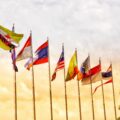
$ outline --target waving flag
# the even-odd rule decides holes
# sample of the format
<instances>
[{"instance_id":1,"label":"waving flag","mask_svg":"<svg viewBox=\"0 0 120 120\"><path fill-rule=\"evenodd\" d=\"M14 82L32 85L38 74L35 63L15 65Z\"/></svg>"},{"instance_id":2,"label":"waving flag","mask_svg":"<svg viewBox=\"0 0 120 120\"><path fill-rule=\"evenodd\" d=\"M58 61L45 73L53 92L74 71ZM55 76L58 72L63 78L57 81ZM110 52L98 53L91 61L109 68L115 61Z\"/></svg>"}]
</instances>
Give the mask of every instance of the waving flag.
<instances>
[{"instance_id":1,"label":"waving flag","mask_svg":"<svg viewBox=\"0 0 120 120\"><path fill-rule=\"evenodd\" d=\"M102 77L105 81L106 80L112 79L112 66L110 65L106 72L102 72Z\"/></svg>"},{"instance_id":2,"label":"waving flag","mask_svg":"<svg viewBox=\"0 0 120 120\"><path fill-rule=\"evenodd\" d=\"M88 56L83 63L80 70L83 74L89 74L90 64L90 57Z\"/></svg>"},{"instance_id":3,"label":"waving flag","mask_svg":"<svg viewBox=\"0 0 120 120\"><path fill-rule=\"evenodd\" d=\"M31 43L31 37L30 35L24 46L21 50L17 56L16 61L18 61L28 58L32 57Z\"/></svg>"},{"instance_id":4,"label":"waving flag","mask_svg":"<svg viewBox=\"0 0 120 120\"><path fill-rule=\"evenodd\" d=\"M60 70L64 68L64 52L63 49L59 59L56 67L54 72L52 76L52 82L56 77L56 73L59 69Z\"/></svg>"},{"instance_id":5,"label":"waving flag","mask_svg":"<svg viewBox=\"0 0 120 120\"><path fill-rule=\"evenodd\" d=\"M92 83L90 82L94 83L101 80L102 79L101 70L101 64L98 64L98 65L89 70L89 74L85 74L83 75L82 84L85 85ZM91 82L91 80L92 80L92 81Z\"/></svg>"},{"instance_id":6,"label":"waving flag","mask_svg":"<svg viewBox=\"0 0 120 120\"><path fill-rule=\"evenodd\" d=\"M15 48L11 50L11 55L13 66L14 71L17 72L18 72L18 69L16 65L16 55Z\"/></svg>"},{"instance_id":7,"label":"waving flag","mask_svg":"<svg viewBox=\"0 0 120 120\"><path fill-rule=\"evenodd\" d=\"M66 79L66 81L68 81L72 79L74 79L74 78L79 72L77 64L76 52L75 52L72 57L70 61L67 74Z\"/></svg>"},{"instance_id":8,"label":"waving flag","mask_svg":"<svg viewBox=\"0 0 120 120\"><path fill-rule=\"evenodd\" d=\"M48 62L48 41L47 41L39 47L36 51L35 54L36 54L34 58L32 59L31 57L25 65L25 66L29 71L30 67L32 67L34 65L42 64Z\"/></svg>"},{"instance_id":9,"label":"waving flag","mask_svg":"<svg viewBox=\"0 0 120 120\"><path fill-rule=\"evenodd\" d=\"M89 71L90 67L89 62L90 64L90 57L88 56L82 64L80 68L80 70L77 76L77 80L82 80L84 75L84 74L89 75Z\"/></svg>"},{"instance_id":10,"label":"waving flag","mask_svg":"<svg viewBox=\"0 0 120 120\"><path fill-rule=\"evenodd\" d=\"M105 81L106 80L108 81L96 87L93 93L94 94L97 90L98 88L109 83L112 83L112 66L110 65L106 72L102 72L102 77Z\"/></svg>"},{"instance_id":11,"label":"waving flag","mask_svg":"<svg viewBox=\"0 0 120 120\"><path fill-rule=\"evenodd\" d=\"M98 88L102 86L107 84L112 83L112 79L111 79L106 82L100 85L95 88L93 94L97 91Z\"/></svg>"},{"instance_id":12,"label":"waving flag","mask_svg":"<svg viewBox=\"0 0 120 120\"><path fill-rule=\"evenodd\" d=\"M47 41L37 49L35 53L36 53L36 58L38 58L34 61L33 65L34 63L34 65L41 64L48 62L48 41Z\"/></svg>"},{"instance_id":13,"label":"waving flag","mask_svg":"<svg viewBox=\"0 0 120 120\"><path fill-rule=\"evenodd\" d=\"M11 31L6 28L4 28L4 27L0 25L0 47L5 50L10 50L18 46L19 42L23 37L23 34L18 34Z\"/></svg>"}]
</instances>

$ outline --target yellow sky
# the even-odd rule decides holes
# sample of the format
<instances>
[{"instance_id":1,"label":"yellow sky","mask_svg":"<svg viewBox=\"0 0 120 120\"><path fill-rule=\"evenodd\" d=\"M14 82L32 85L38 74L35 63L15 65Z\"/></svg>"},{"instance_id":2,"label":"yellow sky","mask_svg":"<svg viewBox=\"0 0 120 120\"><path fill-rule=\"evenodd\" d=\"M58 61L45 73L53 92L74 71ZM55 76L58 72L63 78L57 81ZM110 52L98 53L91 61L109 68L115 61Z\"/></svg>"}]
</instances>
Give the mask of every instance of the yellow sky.
<instances>
[{"instance_id":1,"label":"yellow sky","mask_svg":"<svg viewBox=\"0 0 120 120\"><path fill-rule=\"evenodd\" d=\"M17 74L17 85L18 107L18 120L23 120L27 119L29 120L33 120L32 91L32 84L31 71L28 72L28 71L23 68L24 62L20 62L18 63L19 71ZM14 78L13 80L14 75L11 64L10 64L6 60L6 66L7 64L8 68L4 67L3 61L2 60L0 64L3 69L1 70L0 85L0 118L3 120L14 120ZM44 65L35 66L35 81L36 103L36 112L37 120L39 119L44 120L50 120L50 112L49 91L48 70L48 64L44 64ZM57 75L57 79L53 82L52 82L53 104L53 112L54 120L65 120L65 105L64 92L63 71L59 71ZM78 96L77 87L77 81L75 80L71 80L73 81L67 82L67 92L68 102L69 120L79 120ZM90 85L83 86L80 84L81 93L81 97L82 113L83 120L88 120L86 119L92 120L91 102L90 89ZM114 113L113 98L112 93L111 84L109 84L104 86L105 94L105 99L106 109L107 119L110 120L114 120ZM103 118L103 109L102 98L101 89L100 87L94 96L94 100L95 116L96 120L102 120ZM116 99L117 111L118 116L120 116L120 113L118 109L119 102L120 96L119 97L120 87L119 82L120 80L119 75L120 67L119 69L120 64L115 62L114 61L113 66L114 71L113 72L114 76L115 88ZM100 84L100 82L99 82L95 84L92 86L94 87ZM110 64L106 64L104 68L104 70L108 68L105 68L105 67L109 65ZM53 70L53 65L52 67L52 72Z\"/></svg>"},{"instance_id":2,"label":"yellow sky","mask_svg":"<svg viewBox=\"0 0 120 120\"><path fill-rule=\"evenodd\" d=\"M109 65L110 60L113 61L113 71L114 77L115 89L117 112L118 116L120 116L120 112L118 109L118 105L120 105L120 61L120 0L0 0L0 24L12 30L13 23L15 23L15 32L20 33L24 33L24 37L20 44L16 52L18 53L23 46L29 35L30 30L32 30L33 50L34 52L40 44L44 44L48 35L50 42L51 70L53 72L57 61L59 56L61 52L61 44L64 43L65 47L66 70L68 65L70 58L75 48L78 48L78 56L79 66L90 52L91 60L91 66L98 64L99 57L102 57L102 68L104 72ZM0 116L0 120L14 120L14 74L9 53L2 50L0 50ZM18 63L19 72L17 74L17 86L18 108L18 120L33 120L32 91L32 80L30 71L25 70L24 65L25 61L23 61ZM35 67L35 82L36 104L36 112L37 120L50 120L49 88L48 71L48 64L44 64ZM57 79L52 83L53 103L53 110L54 120L65 120L65 110L63 70L58 73ZM69 120L79 120L78 97L77 88L77 84L76 79L67 83L68 110L69 112ZM80 85L81 90L81 94L82 114L83 120L92 120L91 102L90 95L90 85L84 86ZM114 120L113 102L111 84L109 84L104 86L105 94L105 102L106 106L107 120ZM98 90L94 96L95 114L95 120L103 120L103 109L102 100L101 89ZM99 82L95 84L94 83L93 88L101 83Z\"/></svg>"}]
</instances>

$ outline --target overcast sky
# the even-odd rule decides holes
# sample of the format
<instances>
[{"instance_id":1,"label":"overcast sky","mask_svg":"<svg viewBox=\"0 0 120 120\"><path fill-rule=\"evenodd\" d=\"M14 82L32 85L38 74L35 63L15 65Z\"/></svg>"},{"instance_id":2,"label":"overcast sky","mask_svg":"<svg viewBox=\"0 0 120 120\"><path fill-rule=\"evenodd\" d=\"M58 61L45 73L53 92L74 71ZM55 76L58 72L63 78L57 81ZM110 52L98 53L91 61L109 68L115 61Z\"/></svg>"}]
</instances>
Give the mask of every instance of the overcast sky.
<instances>
[{"instance_id":1,"label":"overcast sky","mask_svg":"<svg viewBox=\"0 0 120 120\"><path fill-rule=\"evenodd\" d=\"M67 56L71 55L76 47L78 47L79 55L85 57L89 53L95 57L104 56L104 58L113 59L114 54L119 59L120 49L120 39L119 41L120 35L120 0L12 0L6 1L8 0L2 0L0 6L1 9L0 14L0 24L10 29L11 29L13 23L15 23L16 32L23 33L25 37L21 43L20 49L21 48L28 36L31 29L33 32L34 49L35 49L46 40L47 36L48 36L50 40L51 50L51 54L54 55L59 54L61 50L61 45L64 41L65 45L65 49L68 54Z\"/></svg>"},{"instance_id":2,"label":"overcast sky","mask_svg":"<svg viewBox=\"0 0 120 120\"><path fill-rule=\"evenodd\" d=\"M50 48L52 73L61 51L61 46L63 42L65 46L66 65L71 57L73 53L75 48L78 48L78 56L80 63L86 58L89 52L91 56L92 65L96 65L98 62L98 58L102 57L103 63L107 63L104 70L108 67L109 63L111 60L114 62L113 67L114 70L115 88L117 100L117 106L120 104L118 99L119 95L119 83L120 79L119 75L120 69L120 28L120 0L0 0L0 24L7 28L12 29L13 22L15 25L15 31L18 33L23 33L25 38L20 42L20 46L17 50L18 53L27 39L31 30L32 30L34 50L40 45L46 41L48 35L50 42ZM14 99L13 74L12 66L9 52L3 51L1 48L0 53L0 58L5 58L0 60L0 67L2 68L0 71L0 118L6 120L12 120L14 117L14 107L13 103ZM32 120L33 115L32 106L31 99L32 101L32 83L31 72L24 69L25 60L21 62L17 63L19 70L17 74L18 105L18 109L19 119L24 120L28 119ZM35 80L37 104L37 118L45 120L49 120L50 112L48 108L49 104L49 92L48 69L48 64L35 67ZM64 104L64 97L63 74L62 70L58 75L55 82L52 84L53 96L54 120L61 120L65 119ZM78 100L76 83L73 79L73 81L67 83L67 90L69 98L69 116L70 120L78 119ZM88 86L81 86L82 104L82 110L84 119L91 119L91 102L89 94L90 90ZM113 99L111 94L111 84L105 86L105 96L107 111L107 115L108 119L114 119L114 113L111 117L110 115L113 111ZM101 100L102 100L101 90L98 90L98 94L94 95L95 101L95 108L97 120L103 120L102 104ZM117 112L120 113L117 108ZM94 85L99 84L99 82ZM86 112L88 114L86 117Z\"/></svg>"}]
</instances>

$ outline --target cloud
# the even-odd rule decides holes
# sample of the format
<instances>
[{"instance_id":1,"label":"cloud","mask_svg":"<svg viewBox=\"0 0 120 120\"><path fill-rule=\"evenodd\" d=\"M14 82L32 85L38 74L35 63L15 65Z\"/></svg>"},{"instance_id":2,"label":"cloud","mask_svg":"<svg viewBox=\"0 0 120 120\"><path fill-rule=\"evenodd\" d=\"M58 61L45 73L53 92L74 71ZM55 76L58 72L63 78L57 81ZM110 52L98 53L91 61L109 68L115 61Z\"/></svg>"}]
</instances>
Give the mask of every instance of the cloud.
<instances>
[{"instance_id":1,"label":"cloud","mask_svg":"<svg viewBox=\"0 0 120 120\"><path fill-rule=\"evenodd\" d=\"M116 90L117 97L118 99L119 87L119 75L120 46L120 33L120 1L118 0L58 0L12 0L8 1L6 0L2 0L0 6L1 10L0 12L1 20L1 24L6 27L11 28L13 23L15 23L15 31L19 33L24 33L24 39L21 41L20 46L17 51L22 47L26 40L29 35L29 31L32 30L33 34L33 46L34 50L41 44L46 40L47 36L49 36L50 42L50 48L51 68L53 69L59 56L58 53L61 54L61 44L65 43L66 69L70 58L74 50L74 48L78 48L78 58L81 64L89 52L91 56L91 65L98 63L98 57L102 56L102 66L105 71L109 64L109 61L113 61L114 74ZM18 105L20 109L19 113L19 117L26 117L27 113L29 112L31 116L27 116L31 120L32 116L32 81L31 72L26 71L23 66L26 60L17 64L19 68L19 73L17 73L18 97L19 101ZM49 89L48 68L48 64L45 65L35 66L35 81L37 104L37 111L41 113L37 114L40 119L47 120L49 113ZM2 104L4 100L9 100L13 101L14 90L13 88L14 82L12 66L10 56L8 52L0 50L1 54L0 55L1 60L0 64L1 68L0 89L0 98L2 101ZM63 78L61 77L63 74L62 72L58 74L56 81L52 84L54 106L54 112L61 118L65 117L63 110L64 102L64 95ZM78 108L78 104L77 89L75 81L71 81L70 83L67 83L67 93L69 101L70 120L74 120L77 115ZM83 107L83 113L84 113L89 112L89 115L85 116L87 120L91 118L90 112L91 108L89 102L90 104L89 86L81 86L81 91ZM112 98L109 96L111 85L107 85L105 88L107 104L107 108L112 110L112 105L110 106ZM5 103L1 106L8 105L10 106L7 109L7 113L11 112L11 103ZM99 99L101 95L100 89L94 98ZM99 111L99 105L95 108ZM11 118L9 114L6 119ZM60 119L56 116L55 116L56 120ZM102 110L99 115L102 116ZM45 115L47 110L48 116ZM102 106L100 103L100 111ZM87 106L90 109L86 109ZM43 112L44 110L45 114L42 114ZM58 104L59 100L61 102Z\"/></svg>"},{"instance_id":2,"label":"cloud","mask_svg":"<svg viewBox=\"0 0 120 120\"><path fill-rule=\"evenodd\" d=\"M23 41L26 39L30 29L34 30L33 31L34 46L34 50L38 45L43 43L42 41L46 39L47 36L51 37L50 38L51 51L51 55L56 54L57 54L59 50L55 48L61 45L62 41L63 42L65 43L66 51L68 51L69 47L72 49L68 52L65 53L69 54L73 51L76 46L81 52L82 56L87 53L89 52L94 55L98 57L98 55L94 50L97 48L100 55L105 57L105 59L107 55L110 59L115 53L116 57L120 52L119 44L120 44L119 37L120 37L119 33L120 29L119 24L120 26L120 19L119 15L120 13L120 9L118 6L120 2L119 1L119 0L112 1L107 0L101 1L103 0L87 0L83 1L61 0L62 1L54 0L28 0L20 1L22 0L15 1L13 0L8 2L4 5L5 1L2 1L3 3L1 7L1 20L3 24L4 26L4 24L10 28L14 21L16 25L16 31L23 31L24 34L25 32L25 37ZM14 7L10 7L13 5L14 3ZM74 45L72 44L74 39ZM20 42L23 44L25 42ZM6 19L7 17L7 21L6 23ZM105 52L103 52L103 48ZM118 59L120 59L119 56Z\"/></svg>"},{"instance_id":3,"label":"cloud","mask_svg":"<svg viewBox=\"0 0 120 120\"><path fill-rule=\"evenodd\" d=\"M11 91L8 90L8 88L0 86L0 97L1 101L5 101L11 99L11 95L12 95Z\"/></svg>"}]
</instances>

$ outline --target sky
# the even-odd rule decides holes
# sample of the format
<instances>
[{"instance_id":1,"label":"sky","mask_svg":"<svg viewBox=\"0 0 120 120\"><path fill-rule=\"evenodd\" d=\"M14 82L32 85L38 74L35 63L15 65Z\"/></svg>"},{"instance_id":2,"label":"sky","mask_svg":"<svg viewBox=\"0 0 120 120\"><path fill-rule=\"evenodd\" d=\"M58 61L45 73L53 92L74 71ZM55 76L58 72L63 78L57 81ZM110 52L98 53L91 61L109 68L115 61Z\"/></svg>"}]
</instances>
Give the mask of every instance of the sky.
<instances>
[{"instance_id":1,"label":"sky","mask_svg":"<svg viewBox=\"0 0 120 120\"><path fill-rule=\"evenodd\" d=\"M20 46L17 50L17 54L22 47L30 34L30 30L32 30L32 35L33 45L34 51L39 46L46 41L47 37L49 37L50 45L51 72L53 72L57 61L61 52L62 44L64 42L65 49L66 71L68 66L70 59L74 51L76 47L78 51L78 56L79 66L82 63L89 53L91 57L91 67L97 65L100 56L101 58L103 71L105 71L109 65L112 60L113 66L113 71L115 83L116 103L118 116L120 116L120 112L118 111L119 99L120 87L119 83L120 79L120 64L119 62L120 58L119 53L120 55L120 39L119 41L120 35L120 0L8 0L1 0L0 3L0 24L7 28L12 29L12 25L15 24L15 31L18 33L23 33L25 38L20 42ZM6 120L14 120L14 73L12 69L12 66L9 52L0 49L0 58L2 58L0 61L1 70L0 85L0 118ZM18 104L18 120L24 120L29 117L29 120L33 120L32 101L32 84L31 71L25 70L24 66L26 59L17 63L19 70L17 74L17 82ZM35 76L36 98L36 103L37 119L50 120L49 99L49 93L48 70L48 63L43 65L35 66ZM58 78L52 83L53 99L53 103L54 120L65 120L64 90L64 86L63 71L58 72ZM71 120L76 119L74 120L79 120L78 105L77 86L76 79L67 83L67 92L69 100L68 102L69 118ZM81 96L83 118L85 119L92 118L91 111L90 92L90 88L88 85L83 87L80 83L81 91ZM105 86L105 93L107 119L114 120L113 102L111 84ZM99 89L97 93L94 97L96 114L95 116L97 120L103 120L103 109L102 103L101 90ZM94 83L94 87L100 84L99 82L95 84ZM29 113L29 116L26 114ZM88 113L88 116L85 115Z\"/></svg>"}]
</instances>

